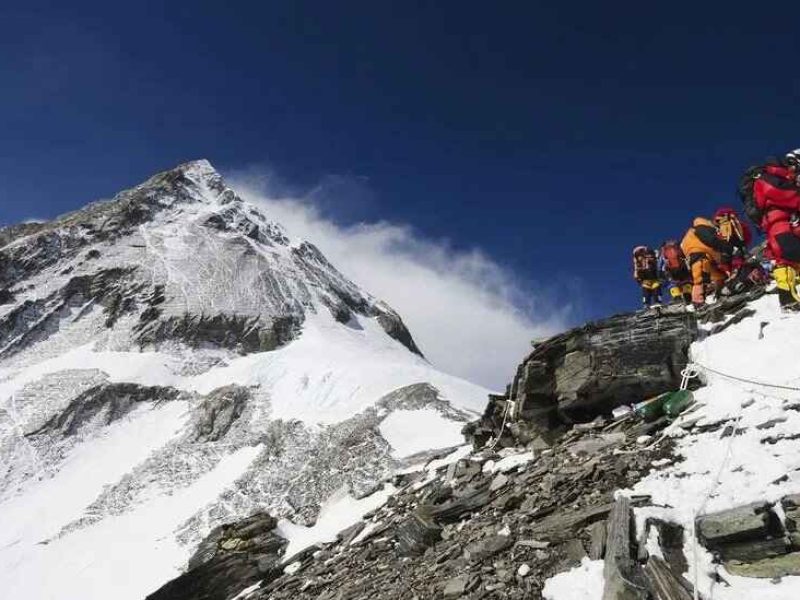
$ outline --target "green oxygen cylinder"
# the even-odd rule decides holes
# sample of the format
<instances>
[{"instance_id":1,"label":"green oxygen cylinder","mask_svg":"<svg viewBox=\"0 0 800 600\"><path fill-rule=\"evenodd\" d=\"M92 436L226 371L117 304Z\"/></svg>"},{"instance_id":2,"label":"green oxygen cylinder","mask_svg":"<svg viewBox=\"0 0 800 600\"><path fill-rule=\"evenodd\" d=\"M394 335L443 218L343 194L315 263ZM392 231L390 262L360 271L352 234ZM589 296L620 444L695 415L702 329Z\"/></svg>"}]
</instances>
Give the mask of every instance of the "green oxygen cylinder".
<instances>
[{"instance_id":1,"label":"green oxygen cylinder","mask_svg":"<svg viewBox=\"0 0 800 600\"><path fill-rule=\"evenodd\" d=\"M651 422L655 421L664 415L664 399L671 393L666 393L644 401L636 405L634 409L637 416L646 422Z\"/></svg>"},{"instance_id":2,"label":"green oxygen cylinder","mask_svg":"<svg viewBox=\"0 0 800 600\"><path fill-rule=\"evenodd\" d=\"M694 398L692 392L688 390L679 390L666 394L663 404L663 408L664 412L669 419L675 419L687 408L694 403Z\"/></svg>"}]
</instances>

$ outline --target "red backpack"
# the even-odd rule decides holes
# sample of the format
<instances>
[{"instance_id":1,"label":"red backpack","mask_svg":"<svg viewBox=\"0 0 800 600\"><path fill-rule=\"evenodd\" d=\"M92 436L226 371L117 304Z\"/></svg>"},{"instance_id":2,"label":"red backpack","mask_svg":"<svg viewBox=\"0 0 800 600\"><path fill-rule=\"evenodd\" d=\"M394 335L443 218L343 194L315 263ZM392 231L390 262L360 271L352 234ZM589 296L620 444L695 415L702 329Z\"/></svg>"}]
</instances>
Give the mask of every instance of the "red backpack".
<instances>
[{"instance_id":1,"label":"red backpack","mask_svg":"<svg viewBox=\"0 0 800 600\"><path fill-rule=\"evenodd\" d=\"M685 256L677 241L673 240L669 240L662 245L661 252L665 269L669 271L676 271L686 266L686 261Z\"/></svg>"}]
</instances>

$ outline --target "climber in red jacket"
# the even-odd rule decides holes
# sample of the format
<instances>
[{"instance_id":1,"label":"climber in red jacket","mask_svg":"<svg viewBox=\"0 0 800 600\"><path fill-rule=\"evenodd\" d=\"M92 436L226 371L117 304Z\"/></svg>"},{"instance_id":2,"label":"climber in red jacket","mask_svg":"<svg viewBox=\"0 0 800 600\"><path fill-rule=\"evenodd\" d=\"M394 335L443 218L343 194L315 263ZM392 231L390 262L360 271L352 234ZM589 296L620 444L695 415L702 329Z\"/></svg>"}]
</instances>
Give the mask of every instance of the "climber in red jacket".
<instances>
[{"instance_id":1,"label":"climber in red jacket","mask_svg":"<svg viewBox=\"0 0 800 600\"><path fill-rule=\"evenodd\" d=\"M800 295L797 291L798 273L800 266L800 186L798 166L800 162L800 148L786 155L783 161L770 163L749 169L740 185L740 193L748 215L757 223L767 236L767 249L776 266L773 273L778 289L781 307L787 310L800 310Z\"/></svg>"}]
</instances>

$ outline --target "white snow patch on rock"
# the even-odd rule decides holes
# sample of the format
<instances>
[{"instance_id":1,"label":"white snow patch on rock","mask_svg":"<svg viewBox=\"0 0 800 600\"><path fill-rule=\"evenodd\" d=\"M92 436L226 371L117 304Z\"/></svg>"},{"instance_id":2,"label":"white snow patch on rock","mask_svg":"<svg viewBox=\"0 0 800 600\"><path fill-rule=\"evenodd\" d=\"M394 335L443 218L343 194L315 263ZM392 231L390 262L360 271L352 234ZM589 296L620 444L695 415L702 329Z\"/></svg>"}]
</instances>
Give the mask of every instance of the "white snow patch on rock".
<instances>
[{"instance_id":1,"label":"white snow patch on rock","mask_svg":"<svg viewBox=\"0 0 800 600\"><path fill-rule=\"evenodd\" d=\"M386 484L382 489L365 498L355 499L345 488L341 489L325 502L314 525L309 527L298 525L286 519L280 520L276 529L277 533L289 541L284 556L289 559L306 548L315 544L335 541L338 533L362 519L365 514L382 506L396 490L393 486Z\"/></svg>"},{"instance_id":2,"label":"white snow patch on rock","mask_svg":"<svg viewBox=\"0 0 800 600\"><path fill-rule=\"evenodd\" d=\"M497 461L487 461L483 466L483 472L486 473L507 472L515 468L526 464L534 460L535 456L533 450L521 453L511 454Z\"/></svg>"},{"instance_id":3,"label":"white snow patch on rock","mask_svg":"<svg viewBox=\"0 0 800 600\"><path fill-rule=\"evenodd\" d=\"M403 458L429 449L444 448L463 444L464 440L461 430L464 424L447 418L438 411L432 408L424 408L416 410L398 410L393 412L382 421L379 427L382 436L393 449L392 455L396 458Z\"/></svg>"},{"instance_id":4,"label":"white snow patch on rock","mask_svg":"<svg viewBox=\"0 0 800 600\"><path fill-rule=\"evenodd\" d=\"M599 560L593 561L585 557L581 564L567 572L558 574L546 580L543 590L543 597L547 600L597 600L602 597L604 584L603 570L605 561Z\"/></svg>"}]
</instances>

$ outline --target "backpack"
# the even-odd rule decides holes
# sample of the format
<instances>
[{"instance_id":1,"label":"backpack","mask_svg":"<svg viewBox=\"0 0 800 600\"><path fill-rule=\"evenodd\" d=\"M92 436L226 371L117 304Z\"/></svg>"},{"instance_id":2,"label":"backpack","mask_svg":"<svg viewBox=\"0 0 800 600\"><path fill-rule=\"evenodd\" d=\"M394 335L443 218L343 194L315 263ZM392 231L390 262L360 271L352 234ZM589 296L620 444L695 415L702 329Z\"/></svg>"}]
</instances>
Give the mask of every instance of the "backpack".
<instances>
[{"instance_id":1,"label":"backpack","mask_svg":"<svg viewBox=\"0 0 800 600\"><path fill-rule=\"evenodd\" d=\"M655 277L657 273L657 261L655 253L651 248L644 246L639 246L634 249L633 253L634 273L638 274L650 272Z\"/></svg>"},{"instance_id":2,"label":"backpack","mask_svg":"<svg viewBox=\"0 0 800 600\"><path fill-rule=\"evenodd\" d=\"M664 243L661 249L661 255L663 259L666 270L671 271L676 271L685 266L685 256L677 241L671 240Z\"/></svg>"},{"instance_id":3,"label":"backpack","mask_svg":"<svg viewBox=\"0 0 800 600\"><path fill-rule=\"evenodd\" d=\"M745 214L755 225L758 230L761 230L761 223L765 212L757 205L754 192L755 181L763 175L764 171L764 167L771 165L777 166L781 165L781 161L774 159L769 159L766 163L749 167L741 177L738 184L737 193L742 202Z\"/></svg>"},{"instance_id":4,"label":"backpack","mask_svg":"<svg viewBox=\"0 0 800 600\"><path fill-rule=\"evenodd\" d=\"M756 227L760 229L763 216L763 212L757 205L755 200L754 187L755 181L762 175L762 166L753 166L747 169L740 179L737 190L738 195L742 202L745 214L754 223Z\"/></svg>"},{"instance_id":5,"label":"backpack","mask_svg":"<svg viewBox=\"0 0 800 600\"><path fill-rule=\"evenodd\" d=\"M728 214L714 220L718 223L720 237L730 242L744 242L745 237L742 225L735 214Z\"/></svg>"}]
</instances>

